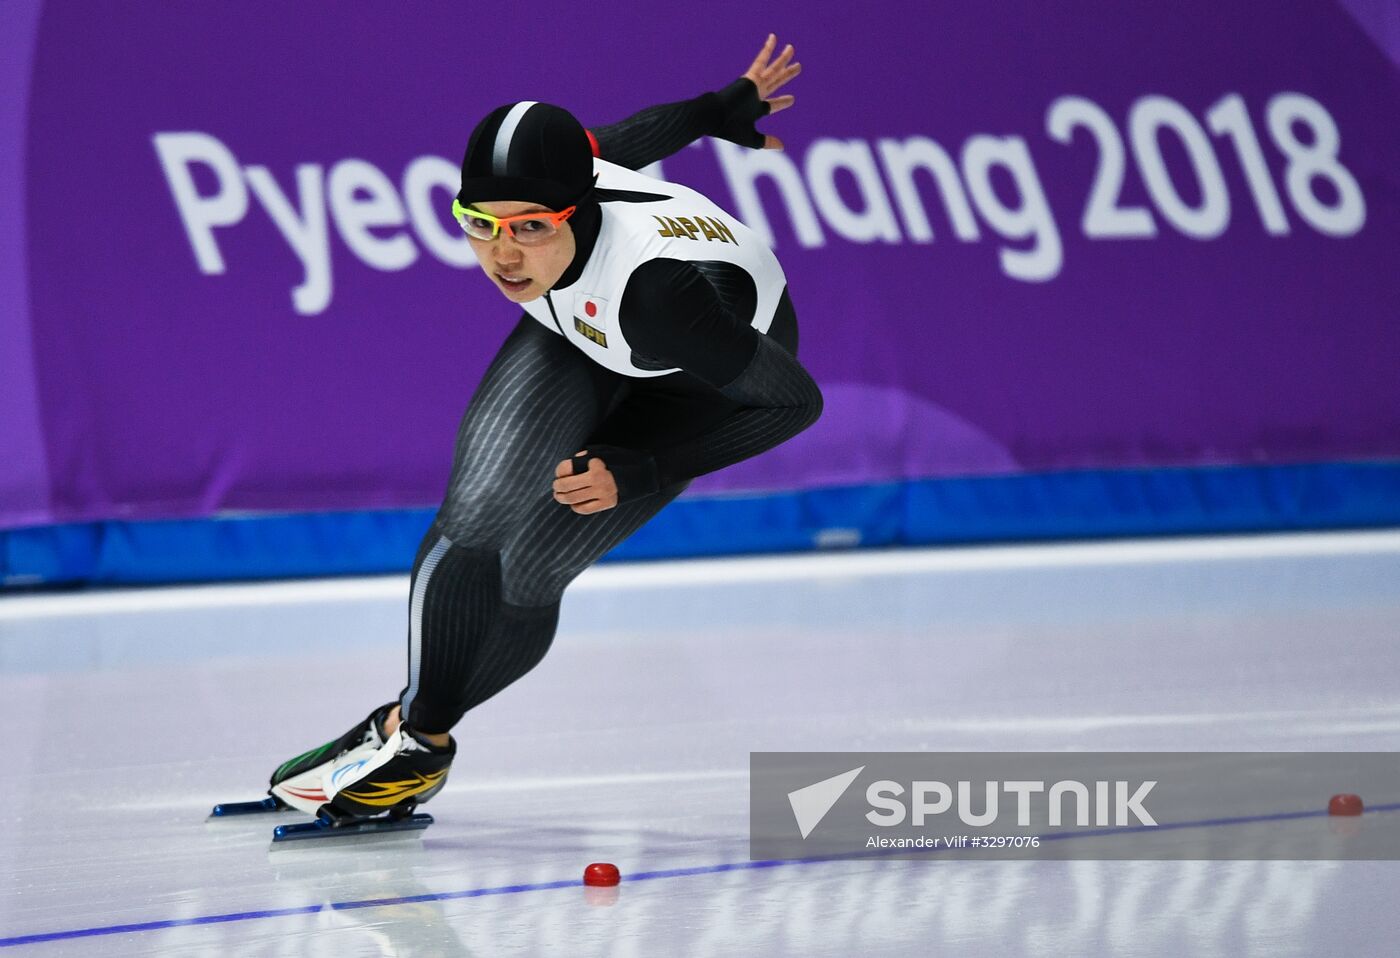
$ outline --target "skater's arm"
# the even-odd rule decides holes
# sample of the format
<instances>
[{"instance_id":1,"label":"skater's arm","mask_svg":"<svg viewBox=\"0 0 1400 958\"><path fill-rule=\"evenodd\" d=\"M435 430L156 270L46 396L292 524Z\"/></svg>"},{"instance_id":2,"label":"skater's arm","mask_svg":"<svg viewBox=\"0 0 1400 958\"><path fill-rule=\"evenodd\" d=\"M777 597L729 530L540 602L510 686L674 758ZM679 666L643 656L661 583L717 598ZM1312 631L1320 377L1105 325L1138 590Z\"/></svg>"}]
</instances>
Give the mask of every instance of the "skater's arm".
<instances>
[{"instance_id":1,"label":"skater's arm","mask_svg":"<svg viewBox=\"0 0 1400 958\"><path fill-rule=\"evenodd\" d=\"M822 397L818 386L795 356L730 313L711 284L690 262L661 259L642 264L629 280L622 300L619 320L628 343L638 353L686 371L715 387L723 396L741 407L703 435L649 451L590 448L615 475L619 501L627 501L676 482L707 474L771 449L812 425L822 412Z\"/></svg>"},{"instance_id":2,"label":"skater's arm","mask_svg":"<svg viewBox=\"0 0 1400 958\"><path fill-rule=\"evenodd\" d=\"M749 362L735 379L718 388L724 396L744 406L708 432L692 439L653 451L655 461L658 487L713 472L762 453L790 439L816 422L822 411L824 401L816 383L796 358L767 336L750 330L756 347ZM706 352L703 344L692 343L694 357ZM676 360L683 369L687 368L688 357Z\"/></svg>"},{"instance_id":3,"label":"skater's arm","mask_svg":"<svg viewBox=\"0 0 1400 958\"><path fill-rule=\"evenodd\" d=\"M720 91L706 93L693 99L648 108L616 123L590 129L598 158L635 170L671 155L703 135L716 136L752 148L782 149L779 138L758 132L754 125L759 118L791 106L794 98L789 95L775 97L771 95L799 73L801 64L791 63L793 52L790 44L776 58L772 58L777 39L772 34L746 73Z\"/></svg>"}]
</instances>

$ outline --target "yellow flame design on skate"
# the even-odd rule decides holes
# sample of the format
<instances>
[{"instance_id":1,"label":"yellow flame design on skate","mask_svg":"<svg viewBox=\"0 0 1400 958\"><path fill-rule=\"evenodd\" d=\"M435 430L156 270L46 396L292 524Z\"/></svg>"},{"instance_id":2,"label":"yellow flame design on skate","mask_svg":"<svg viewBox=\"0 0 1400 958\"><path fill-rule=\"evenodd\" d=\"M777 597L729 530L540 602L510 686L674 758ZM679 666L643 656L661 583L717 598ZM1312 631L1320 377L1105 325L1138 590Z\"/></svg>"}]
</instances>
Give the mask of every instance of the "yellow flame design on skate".
<instances>
[{"instance_id":1,"label":"yellow flame design on skate","mask_svg":"<svg viewBox=\"0 0 1400 958\"><path fill-rule=\"evenodd\" d=\"M436 786L446 777L448 769L426 775L415 773L414 779L391 782L367 782L364 786L375 791L345 791L341 793L348 798L365 805L380 807L386 807L396 805L405 799L422 793Z\"/></svg>"}]
</instances>

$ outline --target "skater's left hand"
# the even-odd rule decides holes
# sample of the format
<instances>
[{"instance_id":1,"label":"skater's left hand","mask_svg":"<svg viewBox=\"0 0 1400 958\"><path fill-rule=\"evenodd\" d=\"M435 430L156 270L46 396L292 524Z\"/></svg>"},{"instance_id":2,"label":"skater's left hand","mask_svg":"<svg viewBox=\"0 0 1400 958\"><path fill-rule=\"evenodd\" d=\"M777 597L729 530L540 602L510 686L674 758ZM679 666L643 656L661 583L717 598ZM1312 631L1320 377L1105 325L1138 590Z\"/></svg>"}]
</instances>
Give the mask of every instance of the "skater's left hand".
<instances>
[{"instance_id":1,"label":"skater's left hand","mask_svg":"<svg viewBox=\"0 0 1400 958\"><path fill-rule=\"evenodd\" d=\"M616 507L618 503L618 491L615 477L602 460L596 456L588 458L588 468L586 472L575 474L572 459L563 460L556 468L556 478L553 484L554 497L557 502L568 505L577 514L588 515ZM587 450L581 450L576 456L587 456Z\"/></svg>"},{"instance_id":2,"label":"skater's left hand","mask_svg":"<svg viewBox=\"0 0 1400 958\"><path fill-rule=\"evenodd\" d=\"M791 95L776 96L772 95L801 72L801 64L792 62L794 51L792 44L787 44L776 58L772 57L778 43L776 35L770 33L761 49L743 77L754 83L759 99L768 104L768 114L775 114L793 105L795 97ZM782 148L770 145L766 148Z\"/></svg>"}]
</instances>

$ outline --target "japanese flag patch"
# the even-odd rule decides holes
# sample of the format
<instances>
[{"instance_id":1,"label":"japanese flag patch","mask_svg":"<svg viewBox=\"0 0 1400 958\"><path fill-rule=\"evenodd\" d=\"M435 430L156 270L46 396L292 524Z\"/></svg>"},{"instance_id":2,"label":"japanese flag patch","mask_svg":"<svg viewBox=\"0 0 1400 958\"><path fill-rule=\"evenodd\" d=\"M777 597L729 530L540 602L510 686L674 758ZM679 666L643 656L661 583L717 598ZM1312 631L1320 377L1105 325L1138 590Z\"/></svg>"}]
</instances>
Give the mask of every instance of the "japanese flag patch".
<instances>
[{"instance_id":1,"label":"japanese flag patch","mask_svg":"<svg viewBox=\"0 0 1400 958\"><path fill-rule=\"evenodd\" d=\"M577 298L574 314L574 324L576 331L592 342L603 347L607 346L606 326L607 300L599 297L581 293Z\"/></svg>"}]
</instances>

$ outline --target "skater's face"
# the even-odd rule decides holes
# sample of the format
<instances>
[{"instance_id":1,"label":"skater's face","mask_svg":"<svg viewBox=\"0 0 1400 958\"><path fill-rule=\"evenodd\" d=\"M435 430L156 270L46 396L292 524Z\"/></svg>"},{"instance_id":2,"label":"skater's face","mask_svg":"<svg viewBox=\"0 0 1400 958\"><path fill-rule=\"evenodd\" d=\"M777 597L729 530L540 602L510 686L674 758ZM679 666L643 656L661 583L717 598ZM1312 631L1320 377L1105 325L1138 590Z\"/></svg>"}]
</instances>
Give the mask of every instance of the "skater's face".
<instances>
[{"instance_id":1,"label":"skater's face","mask_svg":"<svg viewBox=\"0 0 1400 958\"><path fill-rule=\"evenodd\" d=\"M538 298L551 289L572 262L576 251L575 237L568 222L558 223L555 233L544 241L523 245L502 228L494 239L484 240L467 234L472 247L485 272L508 300L517 303L524 303ZM554 212L538 204L512 201L474 203L471 207L493 217L502 218L537 212Z\"/></svg>"}]
</instances>

